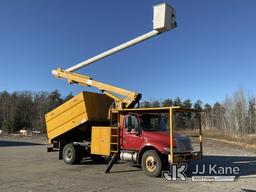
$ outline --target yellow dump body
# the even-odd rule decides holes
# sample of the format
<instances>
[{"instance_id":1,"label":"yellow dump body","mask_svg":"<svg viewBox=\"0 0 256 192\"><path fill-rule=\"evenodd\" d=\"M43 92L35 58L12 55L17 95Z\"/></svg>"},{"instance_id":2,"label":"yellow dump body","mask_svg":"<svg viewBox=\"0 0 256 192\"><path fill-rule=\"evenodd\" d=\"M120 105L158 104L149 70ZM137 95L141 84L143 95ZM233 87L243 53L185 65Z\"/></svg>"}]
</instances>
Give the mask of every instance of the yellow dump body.
<instances>
[{"instance_id":1,"label":"yellow dump body","mask_svg":"<svg viewBox=\"0 0 256 192\"><path fill-rule=\"evenodd\" d=\"M113 102L113 100L105 95L96 93L88 92L81 92L63 104L46 114L45 118L46 120L47 133L50 144L53 139L64 134L82 124L88 122L99 122L106 121L108 116L108 112L110 107Z\"/></svg>"}]
</instances>

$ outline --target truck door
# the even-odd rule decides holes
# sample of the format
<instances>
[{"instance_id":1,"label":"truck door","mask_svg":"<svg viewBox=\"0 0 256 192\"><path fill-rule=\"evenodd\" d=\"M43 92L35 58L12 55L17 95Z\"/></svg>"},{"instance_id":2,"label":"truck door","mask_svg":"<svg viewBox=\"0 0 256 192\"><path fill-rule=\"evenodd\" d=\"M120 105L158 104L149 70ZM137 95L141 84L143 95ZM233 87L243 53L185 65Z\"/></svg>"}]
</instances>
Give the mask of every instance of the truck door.
<instances>
[{"instance_id":1,"label":"truck door","mask_svg":"<svg viewBox=\"0 0 256 192\"><path fill-rule=\"evenodd\" d=\"M142 127L139 118L135 115L126 115L124 121L124 128L126 129L123 129L123 145L124 149L131 150L139 150L141 146L143 143L143 138Z\"/></svg>"}]
</instances>

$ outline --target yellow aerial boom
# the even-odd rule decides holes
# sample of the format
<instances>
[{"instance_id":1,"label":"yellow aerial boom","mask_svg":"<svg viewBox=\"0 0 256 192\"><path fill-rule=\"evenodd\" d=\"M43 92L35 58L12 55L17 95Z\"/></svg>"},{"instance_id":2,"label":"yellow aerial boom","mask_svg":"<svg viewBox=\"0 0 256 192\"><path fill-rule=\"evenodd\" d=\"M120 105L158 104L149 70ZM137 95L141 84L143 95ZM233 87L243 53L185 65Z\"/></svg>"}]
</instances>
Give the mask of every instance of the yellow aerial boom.
<instances>
[{"instance_id":1,"label":"yellow aerial boom","mask_svg":"<svg viewBox=\"0 0 256 192\"><path fill-rule=\"evenodd\" d=\"M62 78L67 79L68 83L72 84L73 83L79 84L84 86L95 87L102 91L106 95L114 99L116 105L115 105L114 109L119 110L130 108L133 108L136 103L138 103L141 98L141 94L136 92L131 91L120 88L93 80L92 77L87 76L72 72L90 64L120 51L143 41L166 31L173 29L177 26L175 21L176 15L175 9L170 6L166 3L162 3L153 7L154 14L153 15L153 30L132 40L129 41L111 49L80 63L65 70L59 68L52 71L52 74L58 78Z\"/></svg>"},{"instance_id":2,"label":"yellow aerial boom","mask_svg":"<svg viewBox=\"0 0 256 192\"><path fill-rule=\"evenodd\" d=\"M136 103L138 103L141 98L141 94L139 93L127 90L117 87L103 83L93 80L91 77L71 72L63 70L60 68L57 69L52 71L53 75L54 75L58 78L62 78L67 79L68 83L72 84L73 83L78 84L84 86L95 87L102 91L105 94L115 100L115 104L114 109L119 110L126 108L133 108ZM120 96L117 95L122 95L123 97L122 99Z\"/></svg>"}]
</instances>

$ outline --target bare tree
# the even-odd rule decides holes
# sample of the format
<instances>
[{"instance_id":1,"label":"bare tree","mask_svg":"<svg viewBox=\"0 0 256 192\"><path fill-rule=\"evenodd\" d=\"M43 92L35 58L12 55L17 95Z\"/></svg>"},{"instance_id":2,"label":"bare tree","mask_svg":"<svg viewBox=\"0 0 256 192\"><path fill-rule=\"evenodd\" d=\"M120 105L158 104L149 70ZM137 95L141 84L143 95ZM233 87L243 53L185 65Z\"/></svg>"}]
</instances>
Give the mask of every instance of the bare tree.
<instances>
[{"instance_id":1,"label":"bare tree","mask_svg":"<svg viewBox=\"0 0 256 192\"><path fill-rule=\"evenodd\" d=\"M248 126L248 133L256 133L256 100L254 96L250 96L249 98L248 105L247 122L248 124L247 128Z\"/></svg>"}]
</instances>

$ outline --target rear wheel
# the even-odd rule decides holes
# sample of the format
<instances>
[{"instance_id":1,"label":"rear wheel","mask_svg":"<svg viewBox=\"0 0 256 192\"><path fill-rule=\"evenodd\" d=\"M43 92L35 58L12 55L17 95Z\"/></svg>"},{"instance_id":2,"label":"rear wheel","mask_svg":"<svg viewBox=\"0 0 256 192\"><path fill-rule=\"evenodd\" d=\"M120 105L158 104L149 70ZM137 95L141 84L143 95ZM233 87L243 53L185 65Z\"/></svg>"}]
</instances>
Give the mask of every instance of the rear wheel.
<instances>
[{"instance_id":1,"label":"rear wheel","mask_svg":"<svg viewBox=\"0 0 256 192\"><path fill-rule=\"evenodd\" d=\"M143 170L145 174L152 177L156 177L160 175L162 170L162 161L157 151L155 150L147 150L149 151L145 151L142 157L141 164Z\"/></svg>"},{"instance_id":2,"label":"rear wheel","mask_svg":"<svg viewBox=\"0 0 256 192\"><path fill-rule=\"evenodd\" d=\"M79 146L76 146L71 143L67 144L66 144L63 149L62 154L64 162L68 164L77 164L81 162L82 158L81 152Z\"/></svg>"}]
</instances>

